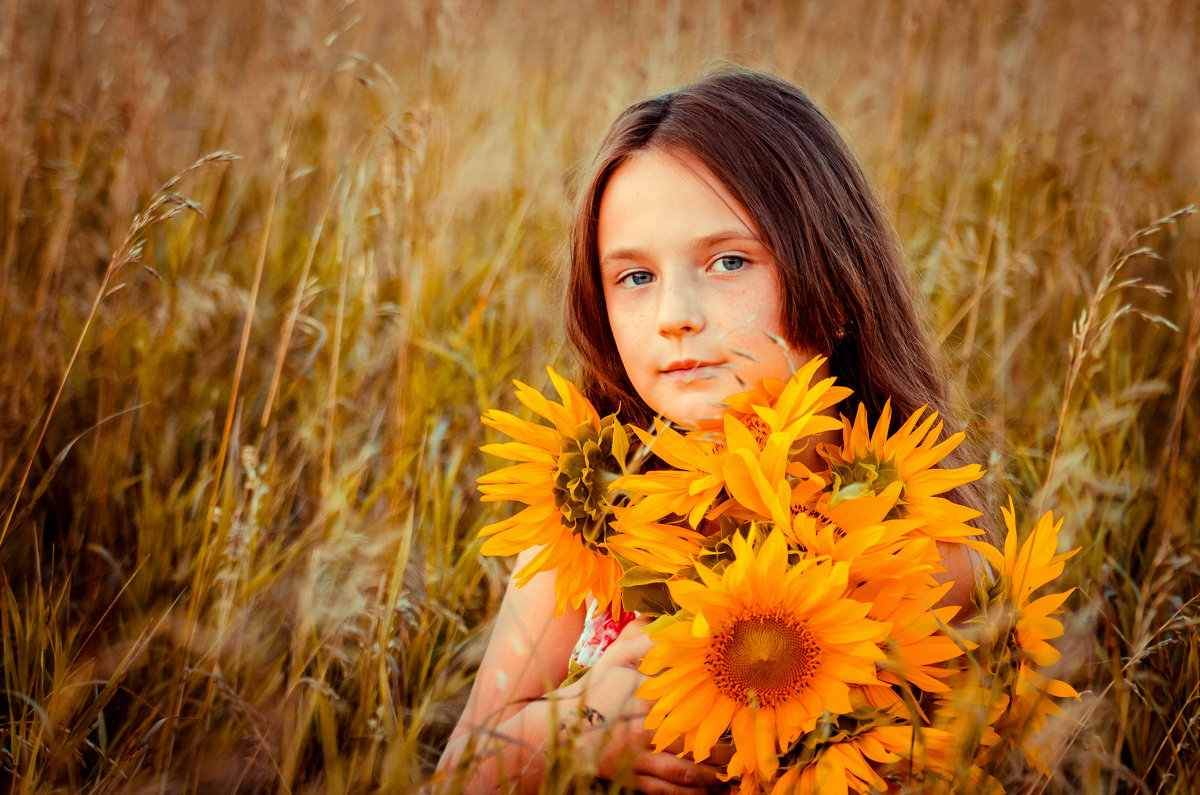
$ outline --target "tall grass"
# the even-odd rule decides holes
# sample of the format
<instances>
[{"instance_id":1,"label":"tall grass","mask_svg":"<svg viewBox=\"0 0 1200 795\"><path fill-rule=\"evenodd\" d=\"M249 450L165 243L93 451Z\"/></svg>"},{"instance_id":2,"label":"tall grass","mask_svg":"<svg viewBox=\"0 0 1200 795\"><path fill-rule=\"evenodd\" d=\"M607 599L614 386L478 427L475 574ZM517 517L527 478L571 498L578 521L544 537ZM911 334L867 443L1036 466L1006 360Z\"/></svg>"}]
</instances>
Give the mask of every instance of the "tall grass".
<instances>
[{"instance_id":1,"label":"tall grass","mask_svg":"<svg viewBox=\"0 0 1200 795\"><path fill-rule=\"evenodd\" d=\"M0 626L4 671L0 718L0 776L12 791L408 791L426 782L473 677L507 575L504 561L479 558L475 532L500 509L479 504L472 484L483 470L481 409L512 406L510 378L540 381L545 363L564 364L553 270L561 261L572 175L620 106L690 79L719 58L769 69L804 86L845 131L876 178L903 238L992 478L1015 494L1026 516L1042 505L1066 516L1064 536L1083 551L1067 569L1074 597L1060 673L1085 694L1063 731L1056 774L1038 790L1186 792L1200 775L1200 534L1197 360L1200 356L1200 223L1174 212L1197 202L1200 182L1200 14L1191 3L764 3L302 2L120 3L0 1Z\"/></svg>"}]
</instances>

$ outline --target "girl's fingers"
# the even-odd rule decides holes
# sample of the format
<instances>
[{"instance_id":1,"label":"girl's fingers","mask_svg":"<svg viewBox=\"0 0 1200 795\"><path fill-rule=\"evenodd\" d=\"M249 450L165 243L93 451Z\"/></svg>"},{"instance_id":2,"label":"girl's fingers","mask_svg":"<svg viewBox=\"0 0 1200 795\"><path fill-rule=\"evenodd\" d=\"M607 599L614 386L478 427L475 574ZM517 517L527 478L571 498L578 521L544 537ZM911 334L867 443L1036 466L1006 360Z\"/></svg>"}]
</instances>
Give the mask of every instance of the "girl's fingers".
<instances>
[{"instance_id":1,"label":"girl's fingers","mask_svg":"<svg viewBox=\"0 0 1200 795\"><path fill-rule=\"evenodd\" d=\"M710 753L705 762L723 769L733 757L734 749L731 742L726 741L718 743L711 748Z\"/></svg>"},{"instance_id":2,"label":"girl's fingers","mask_svg":"<svg viewBox=\"0 0 1200 795\"><path fill-rule=\"evenodd\" d=\"M647 618L639 618L624 627L619 635L602 654L597 665L604 663L609 665L633 668L637 668L645 654L652 648L653 642L643 629L649 622Z\"/></svg>"},{"instance_id":3,"label":"girl's fingers","mask_svg":"<svg viewBox=\"0 0 1200 795\"><path fill-rule=\"evenodd\" d=\"M701 763L720 769L724 768L731 759L734 753L734 749L731 742L726 740L718 742L711 747L709 754ZM679 756L684 750L684 739L680 735L671 744L662 750L662 752ZM686 759L693 759L693 755L687 754ZM648 738L653 736L652 732L647 732Z\"/></svg>"},{"instance_id":4,"label":"girl's fingers","mask_svg":"<svg viewBox=\"0 0 1200 795\"><path fill-rule=\"evenodd\" d=\"M719 768L709 764L698 764L691 760L664 753L645 753L639 757L636 772L640 775L656 778L686 789L698 789L704 791L724 784L718 776Z\"/></svg>"},{"instance_id":5,"label":"girl's fingers","mask_svg":"<svg viewBox=\"0 0 1200 795\"><path fill-rule=\"evenodd\" d=\"M651 777L638 775L635 779L635 788L638 793L644 793L648 795L712 795L714 789L707 787L693 787L680 785L660 779Z\"/></svg>"}]
</instances>

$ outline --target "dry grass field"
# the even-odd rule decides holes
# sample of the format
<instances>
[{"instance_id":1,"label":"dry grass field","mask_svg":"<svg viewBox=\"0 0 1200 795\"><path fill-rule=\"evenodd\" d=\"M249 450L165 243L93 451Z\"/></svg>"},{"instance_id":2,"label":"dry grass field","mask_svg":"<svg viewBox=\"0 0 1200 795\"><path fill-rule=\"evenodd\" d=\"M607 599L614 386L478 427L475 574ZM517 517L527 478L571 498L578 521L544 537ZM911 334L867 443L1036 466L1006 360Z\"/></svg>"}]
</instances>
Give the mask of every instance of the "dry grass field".
<instances>
[{"instance_id":1,"label":"dry grass field","mask_svg":"<svg viewBox=\"0 0 1200 795\"><path fill-rule=\"evenodd\" d=\"M1084 694L1061 729L1054 776L1042 781L1014 768L1006 783L1014 791L1188 793L1200 776L1200 414L1200 218L1185 217L1200 198L1200 13L1192 0L929 2L533 2L529 0L210 0L0 0L0 640L0 792L410 792L426 784L476 668L508 572L505 560L479 558L476 532L505 508L478 502L474 479L484 471L482 409L513 408L511 378L545 387L544 364L571 370L559 327L557 286L575 173L619 108L727 61L770 70L803 86L844 131L875 179L902 237L990 478L1012 492L1024 517L1040 506L1065 515L1064 544L1083 547L1063 576L1073 595L1057 674Z\"/></svg>"}]
</instances>

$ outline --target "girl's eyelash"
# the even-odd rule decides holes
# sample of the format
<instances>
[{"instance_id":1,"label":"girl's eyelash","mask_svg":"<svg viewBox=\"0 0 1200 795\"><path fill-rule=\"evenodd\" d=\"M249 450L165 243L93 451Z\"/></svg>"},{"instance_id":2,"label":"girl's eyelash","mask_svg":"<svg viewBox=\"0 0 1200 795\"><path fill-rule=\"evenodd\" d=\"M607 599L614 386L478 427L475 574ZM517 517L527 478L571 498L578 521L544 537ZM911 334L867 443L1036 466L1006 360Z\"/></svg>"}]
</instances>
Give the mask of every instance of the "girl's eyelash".
<instances>
[{"instance_id":1,"label":"girl's eyelash","mask_svg":"<svg viewBox=\"0 0 1200 795\"><path fill-rule=\"evenodd\" d=\"M632 270L618 276L616 283L623 286L639 286L648 282L648 280L643 282L637 283L633 281L634 277L642 275L649 277L653 276L649 271L643 270Z\"/></svg>"},{"instance_id":2,"label":"girl's eyelash","mask_svg":"<svg viewBox=\"0 0 1200 795\"><path fill-rule=\"evenodd\" d=\"M714 260L713 265L715 266L728 260L736 260L740 266L736 269L740 269L749 263L749 258L745 256L737 254L724 254Z\"/></svg>"}]
</instances>

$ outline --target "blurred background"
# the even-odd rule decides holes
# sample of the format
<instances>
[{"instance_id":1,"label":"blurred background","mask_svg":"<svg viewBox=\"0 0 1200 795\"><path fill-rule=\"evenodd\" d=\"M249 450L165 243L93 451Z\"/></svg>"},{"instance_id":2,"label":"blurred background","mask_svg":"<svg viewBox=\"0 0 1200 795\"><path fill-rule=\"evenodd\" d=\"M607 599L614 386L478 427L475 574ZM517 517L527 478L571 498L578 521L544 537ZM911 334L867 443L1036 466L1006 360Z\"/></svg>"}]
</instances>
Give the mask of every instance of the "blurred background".
<instances>
[{"instance_id":1,"label":"blurred background","mask_svg":"<svg viewBox=\"0 0 1200 795\"><path fill-rule=\"evenodd\" d=\"M515 409L511 378L546 388L545 364L572 371L558 319L558 282L575 176L620 108L730 62L769 70L802 86L842 129L875 181L905 246L981 460L1028 524L1044 508L1064 517L1063 544L1083 548L1063 577L1073 587L1058 675L1084 693L1057 734L1055 775L1031 784L1018 769L1007 784L1055 792L1187 792L1200 774L1200 539L1197 359L1200 354L1200 219L1185 217L1200 192L1200 8L1190 2L717 2L348 1L0 0L0 620L4 673L0 713L2 791L410 791L426 783L470 684L507 576L508 561L478 557L477 530L505 509L479 503L473 482L484 470L482 409Z\"/></svg>"}]
</instances>

